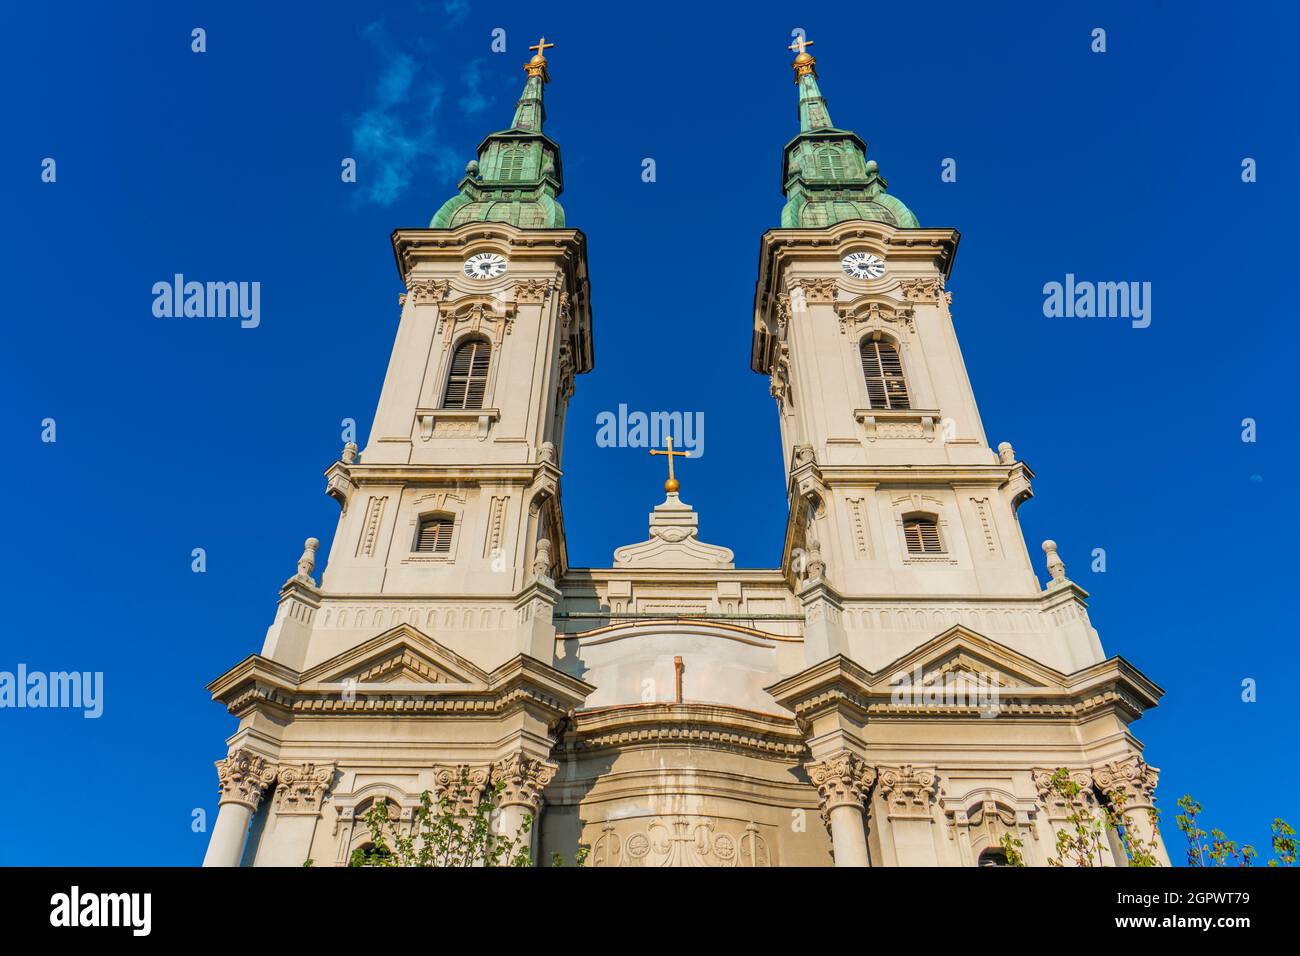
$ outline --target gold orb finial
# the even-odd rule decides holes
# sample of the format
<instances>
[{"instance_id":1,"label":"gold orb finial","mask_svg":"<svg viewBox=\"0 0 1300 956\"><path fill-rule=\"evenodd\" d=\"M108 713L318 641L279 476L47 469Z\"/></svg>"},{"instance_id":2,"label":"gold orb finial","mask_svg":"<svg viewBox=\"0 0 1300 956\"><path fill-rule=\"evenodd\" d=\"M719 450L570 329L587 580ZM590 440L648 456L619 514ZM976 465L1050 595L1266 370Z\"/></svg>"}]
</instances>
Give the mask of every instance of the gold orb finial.
<instances>
[{"instance_id":1,"label":"gold orb finial","mask_svg":"<svg viewBox=\"0 0 1300 956\"><path fill-rule=\"evenodd\" d=\"M666 493L674 495L678 492L680 485L674 474L673 467L673 457L690 457L690 452L674 450L671 434L666 439L667 451L651 449L650 455L666 456L668 461L668 478L664 485Z\"/></svg>"},{"instance_id":2,"label":"gold orb finial","mask_svg":"<svg viewBox=\"0 0 1300 956\"><path fill-rule=\"evenodd\" d=\"M792 65L795 73L795 82L797 83L800 77L815 72L815 58L807 52L806 48L813 45L815 41L808 40L801 33L787 49L798 51Z\"/></svg>"},{"instance_id":3,"label":"gold orb finial","mask_svg":"<svg viewBox=\"0 0 1300 956\"><path fill-rule=\"evenodd\" d=\"M523 66L528 76L539 76L545 81L550 81L547 69L547 61L545 57L545 50L554 47L555 43L546 43L544 36L539 39L538 44L530 46L529 49L537 51L528 63Z\"/></svg>"}]
</instances>

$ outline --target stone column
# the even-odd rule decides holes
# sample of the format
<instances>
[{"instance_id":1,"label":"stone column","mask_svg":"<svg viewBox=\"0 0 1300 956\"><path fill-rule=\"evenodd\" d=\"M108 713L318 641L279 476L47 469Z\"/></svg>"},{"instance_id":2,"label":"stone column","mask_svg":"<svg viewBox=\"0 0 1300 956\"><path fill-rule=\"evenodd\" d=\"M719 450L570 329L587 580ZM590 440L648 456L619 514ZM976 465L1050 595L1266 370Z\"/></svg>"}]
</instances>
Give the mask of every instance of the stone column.
<instances>
[{"instance_id":1,"label":"stone column","mask_svg":"<svg viewBox=\"0 0 1300 956\"><path fill-rule=\"evenodd\" d=\"M1151 849L1159 865L1170 866L1170 862L1154 819L1154 793L1158 780L1158 770L1149 766L1139 755L1135 754L1094 769L1093 774L1096 785L1107 801L1115 807L1117 795L1122 801L1123 823Z\"/></svg>"},{"instance_id":2,"label":"stone column","mask_svg":"<svg viewBox=\"0 0 1300 956\"><path fill-rule=\"evenodd\" d=\"M540 815L542 804L542 793L557 771L557 766L521 753L517 753L494 763L492 771L493 785L504 784L499 797L495 832L503 837L520 838L526 842L534 865L539 865L536 856L539 845ZM521 837L520 831L527 818L531 818L529 832Z\"/></svg>"},{"instance_id":3,"label":"stone column","mask_svg":"<svg viewBox=\"0 0 1300 956\"><path fill-rule=\"evenodd\" d=\"M224 759L216 762L220 793L219 809L203 864L206 867L233 867L239 865L252 818L266 790L276 779L276 767L263 756L245 749L239 749Z\"/></svg>"},{"instance_id":4,"label":"stone column","mask_svg":"<svg viewBox=\"0 0 1300 956\"><path fill-rule=\"evenodd\" d=\"M865 828L865 804L876 778L875 771L859 757L846 749L837 752L820 761L807 764L807 770L812 783L817 787L821 797L823 819L830 830L836 867L870 867Z\"/></svg>"},{"instance_id":5,"label":"stone column","mask_svg":"<svg viewBox=\"0 0 1300 956\"><path fill-rule=\"evenodd\" d=\"M255 861L256 866L301 866L309 856L324 798L333 780L335 764L307 764L281 764L277 775L273 809L275 816L270 832L264 836Z\"/></svg>"}]
</instances>

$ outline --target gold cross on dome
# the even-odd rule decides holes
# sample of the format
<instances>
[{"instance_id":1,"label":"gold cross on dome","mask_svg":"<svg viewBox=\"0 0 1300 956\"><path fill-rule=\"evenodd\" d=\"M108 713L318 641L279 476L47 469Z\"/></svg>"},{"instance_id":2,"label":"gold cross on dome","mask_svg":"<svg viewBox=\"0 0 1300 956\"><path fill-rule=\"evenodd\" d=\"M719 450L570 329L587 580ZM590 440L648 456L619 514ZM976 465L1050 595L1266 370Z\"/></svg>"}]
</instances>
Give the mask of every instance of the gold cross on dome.
<instances>
[{"instance_id":1,"label":"gold cross on dome","mask_svg":"<svg viewBox=\"0 0 1300 956\"><path fill-rule=\"evenodd\" d=\"M654 455L668 456L668 479L665 483L665 491L670 494L676 493L679 488L679 483L674 477L673 457L690 457L690 451L673 451L672 435L666 437L667 451L657 450L651 450L649 454Z\"/></svg>"},{"instance_id":2,"label":"gold cross on dome","mask_svg":"<svg viewBox=\"0 0 1300 956\"><path fill-rule=\"evenodd\" d=\"M806 47L813 45L815 41L807 40L804 35L801 35L787 48L793 51L797 50L800 55L806 52Z\"/></svg>"},{"instance_id":3,"label":"gold cross on dome","mask_svg":"<svg viewBox=\"0 0 1300 956\"><path fill-rule=\"evenodd\" d=\"M546 49L554 47L555 43L546 43L544 36L539 39L539 44L530 46L529 49L537 51L537 55L543 57Z\"/></svg>"}]
</instances>

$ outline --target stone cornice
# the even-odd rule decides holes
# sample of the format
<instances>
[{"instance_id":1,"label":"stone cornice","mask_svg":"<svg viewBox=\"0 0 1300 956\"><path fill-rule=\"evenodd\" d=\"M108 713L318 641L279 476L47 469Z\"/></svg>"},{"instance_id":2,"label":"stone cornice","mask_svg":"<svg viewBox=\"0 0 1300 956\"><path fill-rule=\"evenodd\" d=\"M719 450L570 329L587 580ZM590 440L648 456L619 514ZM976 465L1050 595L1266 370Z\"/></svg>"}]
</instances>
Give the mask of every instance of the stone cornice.
<instances>
[{"instance_id":1,"label":"stone cornice","mask_svg":"<svg viewBox=\"0 0 1300 956\"><path fill-rule=\"evenodd\" d=\"M1073 719L1106 709L1120 709L1130 721L1157 704L1164 692L1123 658L1114 657L1066 675L1042 664L958 625L874 673L839 654L765 688L777 702L805 721L834 708L850 707L859 720L895 717L951 719L957 716L983 720L981 704L974 700L954 702L895 702L896 678L963 648L982 658L1006 681L1008 675L1024 675L999 686L996 707L999 718L1038 719Z\"/></svg>"},{"instance_id":2,"label":"stone cornice","mask_svg":"<svg viewBox=\"0 0 1300 956\"><path fill-rule=\"evenodd\" d=\"M260 655L251 655L208 686L214 700L222 702L233 715L241 717L256 709L280 715L385 715L393 713L448 716L477 716L500 715L521 706L536 707L555 720L583 702L596 688L522 653L487 674L439 645L436 660L446 669L458 669L457 680L432 681L345 682L342 676L362 665L378 651L400 652L414 629L403 627L397 641L389 632L301 673ZM409 643L412 650L428 655L432 642L427 638Z\"/></svg>"},{"instance_id":3,"label":"stone cornice","mask_svg":"<svg viewBox=\"0 0 1300 956\"><path fill-rule=\"evenodd\" d=\"M763 757L801 760L807 753L802 733L791 718L721 705L694 703L653 703L605 708L575 714L572 725L562 744L567 751L581 753L603 750L679 745L720 749Z\"/></svg>"}]
</instances>

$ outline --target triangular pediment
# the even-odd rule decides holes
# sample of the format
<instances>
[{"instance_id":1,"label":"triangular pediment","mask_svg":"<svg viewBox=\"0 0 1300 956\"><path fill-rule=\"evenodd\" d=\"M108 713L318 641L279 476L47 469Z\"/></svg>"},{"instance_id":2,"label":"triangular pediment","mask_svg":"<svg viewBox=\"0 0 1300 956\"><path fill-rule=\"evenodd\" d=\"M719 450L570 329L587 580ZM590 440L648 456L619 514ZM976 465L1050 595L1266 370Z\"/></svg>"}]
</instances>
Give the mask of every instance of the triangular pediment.
<instances>
[{"instance_id":1,"label":"triangular pediment","mask_svg":"<svg viewBox=\"0 0 1300 956\"><path fill-rule=\"evenodd\" d=\"M486 686L488 679L486 672L409 624L401 624L304 672L301 679L303 684L354 682L359 685L390 683L441 684Z\"/></svg>"},{"instance_id":2,"label":"triangular pediment","mask_svg":"<svg viewBox=\"0 0 1300 956\"><path fill-rule=\"evenodd\" d=\"M1035 688L1064 690L1068 682L1065 675L960 624L941 633L876 673L873 686L890 686L902 680L914 681L916 673L920 671L922 686L965 677L993 682L1003 688Z\"/></svg>"}]
</instances>

